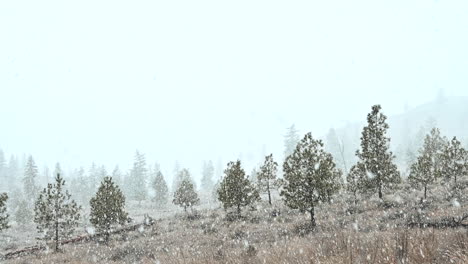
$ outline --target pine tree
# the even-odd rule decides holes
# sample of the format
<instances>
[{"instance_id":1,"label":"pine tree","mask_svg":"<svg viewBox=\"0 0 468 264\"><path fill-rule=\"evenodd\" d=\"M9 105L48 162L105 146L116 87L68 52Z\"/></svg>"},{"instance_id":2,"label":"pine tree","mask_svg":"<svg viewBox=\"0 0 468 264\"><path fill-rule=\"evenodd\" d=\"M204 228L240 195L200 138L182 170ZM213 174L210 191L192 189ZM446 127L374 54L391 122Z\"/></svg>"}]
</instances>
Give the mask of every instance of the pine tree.
<instances>
[{"instance_id":1,"label":"pine tree","mask_svg":"<svg viewBox=\"0 0 468 264\"><path fill-rule=\"evenodd\" d=\"M357 205L357 199L358 193L365 189L360 185L365 181L363 180L366 176L365 173L362 173L366 170L364 168L360 168L357 166L361 166L364 164L360 163L359 163L351 167L349 174L348 172L346 179L347 181L346 187L347 191L353 195L354 203L354 205Z\"/></svg>"},{"instance_id":2,"label":"pine tree","mask_svg":"<svg viewBox=\"0 0 468 264\"><path fill-rule=\"evenodd\" d=\"M287 157L283 165L284 177L284 185L281 194L284 198L286 205L293 209L297 209L309 212L311 217L311 225L316 227L315 216L315 207L321 202L325 202L330 201L333 194L338 191L340 187L341 171L337 169L331 154L325 152L322 141L313 139L311 133L307 133L304 137L298 144L295 150L291 155Z\"/></svg>"},{"instance_id":3,"label":"pine tree","mask_svg":"<svg viewBox=\"0 0 468 264\"><path fill-rule=\"evenodd\" d=\"M192 182L189 178L183 178L174 194L174 196L173 203L180 206L184 208L184 212L189 206L191 209L193 205L197 205L199 202L198 194L196 193L195 188Z\"/></svg>"},{"instance_id":4,"label":"pine tree","mask_svg":"<svg viewBox=\"0 0 468 264\"><path fill-rule=\"evenodd\" d=\"M442 166L444 158L444 151L448 145L448 141L446 137L441 136L440 130L435 127L431 129L430 134L425 137L422 147L419 152L420 155L427 155L431 162L432 166L431 171L434 174L430 176L439 180L443 175Z\"/></svg>"},{"instance_id":5,"label":"pine tree","mask_svg":"<svg viewBox=\"0 0 468 264\"><path fill-rule=\"evenodd\" d=\"M32 204L36 197L38 190L38 188L36 184L36 180L38 175L38 170L36 165L32 156L29 156L25 169L23 181L23 191L27 198L27 201Z\"/></svg>"},{"instance_id":6,"label":"pine tree","mask_svg":"<svg viewBox=\"0 0 468 264\"><path fill-rule=\"evenodd\" d=\"M273 160L273 154L269 154L271 155L265 157L265 159L264 163L260 168L260 173L259 171L257 178L258 176L259 185L260 189L266 191L268 195L268 201L270 205L272 204L271 193L271 189L277 184L276 180L277 180L278 163Z\"/></svg>"},{"instance_id":7,"label":"pine tree","mask_svg":"<svg viewBox=\"0 0 468 264\"><path fill-rule=\"evenodd\" d=\"M147 174L147 169L146 160L144 155L138 151L136 151L135 156L133 167L130 174L131 180L131 194L130 198L139 202L140 203L147 198L146 180Z\"/></svg>"},{"instance_id":8,"label":"pine tree","mask_svg":"<svg viewBox=\"0 0 468 264\"><path fill-rule=\"evenodd\" d=\"M36 201L34 210L35 214L34 221L37 226L38 233L43 235L42 239L49 241L54 241L55 245L55 251L59 251L59 240L71 236L80 218L80 213L81 207L78 206L75 201L71 199L69 192L64 189L66 183L58 173L55 179L55 184L48 183L48 186L41 191L37 200Z\"/></svg>"},{"instance_id":9,"label":"pine tree","mask_svg":"<svg viewBox=\"0 0 468 264\"><path fill-rule=\"evenodd\" d=\"M434 161L431 157L427 150L423 150L421 154L417 158L415 162L411 165L410 169L410 173L408 177L409 182L414 185L421 185L424 190L424 199L428 198L427 197L427 189L428 185L434 182L436 178L436 174L434 171Z\"/></svg>"},{"instance_id":10,"label":"pine tree","mask_svg":"<svg viewBox=\"0 0 468 264\"><path fill-rule=\"evenodd\" d=\"M204 162L203 167L201 183L201 187L204 192L209 193L213 188L213 183L214 167L212 162L211 160L207 162Z\"/></svg>"},{"instance_id":11,"label":"pine tree","mask_svg":"<svg viewBox=\"0 0 468 264\"><path fill-rule=\"evenodd\" d=\"M219 187L217 191L218 195L218 200L222 203L224 208L227 209L233 207L237 208L237 213L240 217L241 211L241 207L249 205L254 202L259 200L259 196L258 192L254 187L245 174L244 170L241 166L240 159L235 162L230 162L227 164L227 168L224 173L225 175L221 182Z\"/></svg>"},{"instance_id":12,"label":"pine tree","mask_svg":"<svg viewBox=\"0 0 468 264\"><path fill-rule=\"evenodd\" d=\"M191 181L189 182L193 185L196 190L196 185L194 181L192 179L189 170L185 168L182 169L181 170L180 168L178 173L175 177L175 179L174 184L175 182L174 190L178 189L180 184L185 180Z\"/></svg>"},{"instance_id":13,"label":"pine tree","mask_svg":"<svg viewBox=\"0 0 468 264\"><path fill-rule=\"evenodd\" d=\"M90 201L91 210L90 215L90 221L97 230L99 232L104 234L104 238L107 243L108 239L114 227L118 224L122 225L125 224L128 218L128 214L125 210L125 198L119 187L114 184L111 177L104 177L98 190L94 197Z\"/></svg>"},{"instance_id":14,"label":"pine tree","mask_svg":"<svg viewBox=\"0 0 468 264\"><path fill-rule=\"evenodd\" d=\"M169 192L168 187L163 175L160 171L157 171L155 176L153 180L152 186L154 190L155 194L155 199L154 197L155 204L159 207L164 207L167 205Z\"/></svg>"},{"instance_id":15,"label":"pine tree","mask_svg":"<svg viewBox=\"0 0 468 264\"><path fill-rule=\"evenodd\" d=\"M379 198L383 198L383 192L385 189L393 187L393 185L401 182L400 174L396 166L393 161L394 157L393 153L389 149L390 138L386 137L387 130L389 127L386 121L387 117L381 112L381 105L374 105L371 112L367 117L367 121L368 125L363 129L361 139L361 149L356 152L357 157L359 158L358 167L365 169L365 173L368 177L364 179L363 187L370 190L377 190Z\"/></svg>"},{"instance_id":16,"label":"pine tree","mask_svg":"<svg viewBox=\"0 0 468 264\"><path fill-rule=\"evenodd\" d=\"M446 146L442 155L441 162L441 171L443 176L448 180L453 179L455 187L456 186L458 177L468 174L468 152L462 147L461 143L455 136Z\"/></svg>"},{"instance_id":17,"label":"pine tree","mask_svg":"<svg viewBox=\"0 0 468 264\"><path fill-rule=\"evenodd\" d=\"M9 228L9 221L8 223L9 216L6 212L7 208L6 207L6 203L8 199L8 195L6 193L2 193L1 195L0 193L0 231Z\"/></svg>"},{"instance_id":18,"label":"pine tree","mask_svg":"<svg viewBox=\"0 0 468 264\"><path fill-rule=\"evenodd\" d=\"M287 129L287 133L284 138L284 149L285 147L284 153L284 157L286 157L293 153L296 147L296 146L300 139L300 137L298 133L298 130L296 129L294 124L293 124Z\"/></svg>"}]
</instances>

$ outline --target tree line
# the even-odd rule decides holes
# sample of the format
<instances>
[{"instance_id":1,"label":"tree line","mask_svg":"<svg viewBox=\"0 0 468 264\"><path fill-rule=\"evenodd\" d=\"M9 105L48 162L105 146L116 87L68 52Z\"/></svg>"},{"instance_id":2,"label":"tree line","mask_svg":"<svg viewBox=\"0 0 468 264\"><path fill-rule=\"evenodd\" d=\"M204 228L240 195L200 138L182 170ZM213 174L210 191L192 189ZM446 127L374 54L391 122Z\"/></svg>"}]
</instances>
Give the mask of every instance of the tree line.
<instances>
[{"instance_id":1,"label":"tree line","mask_svg":"<svg viewBox=\"0 0 468 264\"><path fill-rule=\"evenodd\" d=\"M282 165L283 178L278 177L278 164L273 158L272 154L266 156L262 166L249 177L243 168L240 160L229 162L220 181L212 183L213 165L205 163L202 184L203 188L213 190L213 195L227 211L231 209L240 217L243 208L260 200L260 193L266 193L268 203L272 205L272 189L278 189L286 206L310 214L311 225L316 226L315 209L318 204L331 202L336 195L347 194L353 197L353 203L357 204L362 196L377 195L381 200L384 195L396 189L404 180L394 161L395 156L390 150L390 138L386 135L389 127L380 105L374 105L367 117L367 124L362 128L360 148L356 152L357 161L346 173L337 167L334 157L326 150L322 140L314 139L311 133L307 133L300 141L295 134L295 128L291 127L286 141L286 157ZM450 141L440 133L439 129L433 128L426 137L417 157L411 167L407 182L422 189L424 200L428 195L428 186L434 184L450 184L454 193L460 188L457 180L468 173L468 152L454 136ZM57 172L54 184L50 184L40 192L34 203L34 221L39 232L44 240L54 240L57 251L59 238L71 235L80 218L81 207L74 201L65 186L63 178ZM125 210L125 195L111 177L105 176L96 192L89 201L90 207L90 222L108 240L111 232L116 226L125 224L130 220ZM180 169L174 179L175 187L172 202L186 211L201 202L188 169ZM130 198L140 202L146 199L145 182L146 164L142 155L137 151L133 168L130 173L134 179L131 183L133 192L128 194ZM155 176L152 183L155 193L155 201L162 206L168 202L169 191L163 175L155 168ZM0 197L0 230L8 228L8 216L6 212L7 195L3 193ZM33 180L25 177L25 190L34 194ZM26 175L35 174L34 166L27 166Z\"/></svg>"}]
</instances>

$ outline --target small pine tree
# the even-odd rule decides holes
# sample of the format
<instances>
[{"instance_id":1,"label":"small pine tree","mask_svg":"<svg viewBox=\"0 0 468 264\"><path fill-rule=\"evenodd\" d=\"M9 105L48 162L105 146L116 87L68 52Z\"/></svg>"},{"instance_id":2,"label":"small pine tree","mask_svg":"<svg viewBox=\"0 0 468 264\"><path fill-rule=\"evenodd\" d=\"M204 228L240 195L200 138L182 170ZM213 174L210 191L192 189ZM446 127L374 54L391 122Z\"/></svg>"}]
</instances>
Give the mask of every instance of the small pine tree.
<instances>
[{"instance_id":1,"label":"small pine tree","mask_svg":"<svg viewBox=\"0 0 468 264\"><path fill-rule=\"evenodd\" d=\"M468 153L462 146L459 140L455 136L446 146L442 155L441 164L441 169L442 175L448 180L453 179L455 187L457 183L457 178L464 175L468 173Z\"/></svg>"},{"instance_id":2,"label":"small pine tree","mask_svg":"<svg viewBox=\"0 0 468 264\"><path fill-rule=\"evenodd\" d=\"M358 163L363 163L357 167L360 168L365 168L365 174L368 176L362 184L363 188L377 191L379 198L382 198L384 189L393 187L393 185L401 182L400 174L396 166L393 161L394 157L393 153L389 149L390 138L386 137L386 134L389 127L386 121L387 117L381 112L381 105L374 105L371 112L367 115L367 121L368 125L362 130L361 145L361 150L356 151L356 154L359 159Z\"/></svg>"},{"instance_id":3,"label":"small pine tree","mask_svg":"<svg viewBox=\"0 0 468 264\"><path fill-rule=\"evenodd\" d=\"M173 203L180 206L184 208L184 212L185 210L186 212L188 207L192 208L193 205L197 205L199 202L198 194L196 192L193 184L191 180L186 178L181 181L177 189L174 194L174 196Z\"/></svg>"},{"instance_id":4,"label":"small pine tree","mask_svg":"<svg viewBox=\"0 0 468 264\"><path fill-rule=\"evenodd\" d=\"M91 210L90 215L90 222L97 230L99 232L104 234L104 238L106 242L109 240L110 233L116 224L124 225L128 218L128 214L125 210L125 198L119 187L114 184L111 177L104 177L104 178L95 196L90 201Z\"/></svg>"},{"instance_id":5,"label":"small pine tree","mask_svg":"<svg viewBox=\"0 0 468 264\"><path fill-rule=\"evenodd\" d=\"M421 185L424 190L424 199L428 198L427 197L427 189L428 185L434 182L436 178L435 176L433 159L428 155L430 154L426 152L422 152L421 154L411 166L410 169L410 173L408 177L408 181L413 185Z\"/></svg>"},{"instance_id":6,"label":"small pine tree","mask_svg":"<svg viewBox=\"0 0 468 264\"><path fill-rule=\"evenodd\" d=\"M354 203L354 205L357 205L358 199L357 200L358 193L364 189L361 185L364 181L363 182L363 178L365 178L365 174L363 172L366 170L357 166L362 166L362 162L357 164L351 167L350 172L348 173L346 178L347 182L346 187L347 191L353 195Z\"/></svg>"},{"instance_id":7,"label":"small pine tree","mask_svg":"<svg viewBox=\"0 0 468 264\"><path fill-rule=\"evenodd\" d=\"M249 205L254 202L259 200L259 196L258 192L251 183L246 176L244 170L241 166L241 162L238 160L235 162L229 162L225 171L225 175L221 182L219 187L217 191L218 195L218 200L222 203L224 208L227 209L233 207L237 208L237 213L240 217L241 211L241 207Z\"/></svg>"},{"instance_id":8,"label":"small pine tree","mask_svg":"<svg viewBox=\"0 0 468 264\"><path fill-rule=\"evenodd\" d=\"M55 179L55 184L50 184L40 192L38 199L36 201L34 210L35 214L34 221L36 223L38 232L43 235L42 239L48 241L54 240L55 244L55 251L59 251L59 242L62 238L71 236L80 218L80 214L79 212L81 209L71 197L68 191L64 189L65 182L61 176L58 173Z\"/></svg>"},{"instance_id":9,"label":"small pine tree","mask_svg":"<svg viewBox=\"0 0 468 264\"><path fill-rule=\"evenodd\" d=\"M8 199L8 195L6 193L2 193L1 195L0 193L0 231L9 228L9 221L8 223L9 216L6 212L7 208L6 207L6 203Z\"/></svg>"},{"instance_id":10,"label":"small pine tree","mask_svg":"<svg viewBox=\"0 0 468 264\"><path fill-rule=\"evenodd\" d=\"M330 201L332 195L340 189L341 171L337 169L331 154L325 152L322 141L313 139L311 133L307 133L303 139L298 144L295 150L285 161L283 165L284 177L284 185L281 193L287 206L291 208L309 212L311 217L311 225L316 227L315 216L315 207L321 202Z\"/></svg>"},{"instance_id":11,"label":"small pine tree","mask_svg":"<svg viewBox=\"0 0 468 264\"><path fill-rule=\"evenodd\" d=\"M438 179L442 177L443 175L442 165L444 161L444 151L448 144L447 138L442 136L439 129L435 127L431 129L430 134L426 135L422 147L419 152L420 155L426 155L431 161L431 173L432 173L431 177Z\"/></svg>"},{"instance_id":12,"label":"small pine tree","mask_svg":"<svg viewBox=\"0 0 468 264\"><path fill-rule=\"evenodd\" d=\"M154 188L155 195L154 199L156 206L160 207L164 207L167 205L169 192L168 187L163 175L160 171L158 171L155 176L152 184L153 190Z\"/></svg>"},{"instance_id":13,"label":"small pine tree","mask_svg":"<svg viewBox=\"0 0 468 264\"><path fill-rule=\"evenodd\" d=\"M265 159L264 164L260 167L260 171L257 176L258 177L259 185L260 189L266 191L268 195L268 201L271 206L272 202L271 195L271 190L277 183L276 184L277 176L277 171L278 163L273 160L273 154L269 154L271 155L265 157Z\"/></svg>"}]
</instances>

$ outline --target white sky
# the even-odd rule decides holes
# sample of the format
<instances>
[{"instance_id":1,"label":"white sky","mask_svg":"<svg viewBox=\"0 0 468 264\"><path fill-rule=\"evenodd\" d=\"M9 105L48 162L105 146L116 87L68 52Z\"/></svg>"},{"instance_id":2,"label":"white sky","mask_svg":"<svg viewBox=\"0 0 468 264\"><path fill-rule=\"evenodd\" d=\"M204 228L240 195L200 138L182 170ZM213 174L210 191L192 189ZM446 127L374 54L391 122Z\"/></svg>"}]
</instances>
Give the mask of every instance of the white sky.
<instances>
[{"instance_id":1,"label":"white sky","mask_svg":"<svg viewBox=\"0 0 468 264\"><path fill-rule=\"evenodd\" d=\"M386 114L399 114L406 102L413 106L433 99L441 87L451 96L468 95L468 1L433 0L253 1L34 1L2 0L0 4L0 146L7 154L31 153L41 164L59 161L65 166L88 166L93 160L111 167L118 162L124 169L131 165L135 149L145 152L149 162L158 161L165 172L171 172L176 160L196 173L200 172L202 160L207 159L229 161L240 156L251 165L261 161L262 148L281 157L284 129L294 122L302 132L311 131L316 135L323 135L330 126L339 126L347 120L364 120L372 104L381 103Z\"/></svg>"}]
</instances>

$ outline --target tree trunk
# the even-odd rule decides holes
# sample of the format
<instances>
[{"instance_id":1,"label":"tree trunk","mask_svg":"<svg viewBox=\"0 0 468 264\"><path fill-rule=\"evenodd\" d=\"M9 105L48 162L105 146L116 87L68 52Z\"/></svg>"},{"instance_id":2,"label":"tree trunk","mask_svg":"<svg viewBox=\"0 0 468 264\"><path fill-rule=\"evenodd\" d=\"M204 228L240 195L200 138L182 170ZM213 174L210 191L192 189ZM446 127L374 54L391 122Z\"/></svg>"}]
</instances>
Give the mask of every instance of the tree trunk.
<instances>
[{"instance_id":1,"label":"tree trunk","mask_svg":"<svg viewBox=\"0 0 468 264\"><path fill-rule=\"evenodd\" d=\"M240 204L238 204L237 207L237 213L239 217L241 214Z\"/></svg>"},{"instance_id":2,"label":"tree trunk","mask_svg":"<svg viewBox=\"0 0 468 264\"><path fill-rule=\"evenodd\" d=\"M58 252L59 248L59 223L57 219L55 222L55 251Z\"/></svg>"},{"instance_id":3,"label":"tree trunk","mask_svg":"<svg viewBox=\"0 0 468 264\"><path fill-rule=\"evenodd\" d=\"M310 211L311 219L311 223L312 227L315 227L316 226L315 215L314 207L312 207Z\"/></svg>"},{"instance_id":4,"label":"tree trunk","mask_svg":"<svg viewBox=\"0 0 468 264\"><path fill-rule=\"evenodd\" d=\"M270 190L269 181L267 183L267 188L269 203L269 205L272 205L271 198Z\"/></svg>"},{"instance_id":5,"label":"tree trunk","mask_svg":"<svg viewBox=\"0 0 468 264\"><path fill-rule=\"evenodd\" d=\"M187 206L184 205L184 211L187 212Z\"/></svg>"},{"instance_id":6,"label":"tree trunk","mask_svg":"<svg viewBox=\"0 0 468 264\"><path fill-rule=\"evenodd\" d=\"M378 191L379 199L382 199L383 196L382 191L382 186L383 185L379 184L379 190Z\"/></svg>"},{"instance_id":7,"label":"tree trunk","mask_svg":"<svg viewBox=\"0 0 468 264\"><path fill-rule=\"evenodd\" d=\"M427 185L424 185L424 198L426 201L427 195Z\"/></svg>"}]
</instances>

